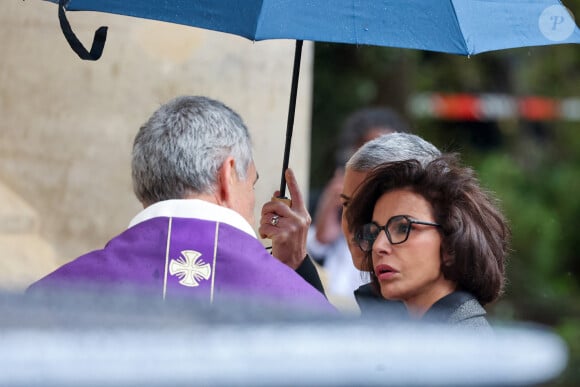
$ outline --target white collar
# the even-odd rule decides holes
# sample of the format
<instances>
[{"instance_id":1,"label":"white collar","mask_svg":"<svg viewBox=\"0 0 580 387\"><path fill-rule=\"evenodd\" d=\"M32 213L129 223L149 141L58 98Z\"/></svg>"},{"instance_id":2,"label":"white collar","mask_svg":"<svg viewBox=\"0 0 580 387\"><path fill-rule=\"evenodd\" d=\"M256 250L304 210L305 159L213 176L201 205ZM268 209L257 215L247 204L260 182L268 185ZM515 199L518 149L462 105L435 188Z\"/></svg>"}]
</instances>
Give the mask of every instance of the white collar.
<instances>
[{"instance_id":1,"label":"white collar","mask_svg":"<svg viewBox=\"0 0 580 387\"><path fill-rule=\"evenodd\" d=\"M149 206L135 216L130 222L129 227L133 227L137 224L150 219L160 217L168 217L191 218L220 222L225 223L247 233L257 239L255 232L249 223L238 213L228 208L220 206L216 204L197 199L173 199L155 203Z\"/></svg>"}]
</instances>

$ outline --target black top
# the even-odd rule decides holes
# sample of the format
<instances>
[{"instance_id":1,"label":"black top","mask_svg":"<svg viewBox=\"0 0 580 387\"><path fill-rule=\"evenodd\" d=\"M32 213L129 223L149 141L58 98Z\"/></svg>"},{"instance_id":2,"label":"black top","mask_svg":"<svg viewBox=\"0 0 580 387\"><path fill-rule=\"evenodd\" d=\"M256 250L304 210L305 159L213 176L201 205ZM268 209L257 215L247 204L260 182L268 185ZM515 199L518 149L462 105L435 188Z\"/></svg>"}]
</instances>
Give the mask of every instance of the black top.
<instances>
[{"instance_id":1,"label":"black top","mask_svg":"<svg viewBox=\"0 0 580 387\"><path fill-rule=\"evenodd\" d=\"M317 269L308 254L306 256L301 264L295 271L299 275L307 282L320 292L326 297L325 291L320 278Z\"/></svg>"},{"instance_id":2,"label":"black top","mask_svg":"<svg viewBox=\"0 0 580 387\"><path fill-rule=\"evenodd\" d=\"M389 320L405 320L409 318L406 308L402 302L386 300L374 289L371 283L367 283L354 291L354 295L361 312L361 317L366 318L366 317L375 318L375 317L386 318Z\"/></svg>"}]
</instances>

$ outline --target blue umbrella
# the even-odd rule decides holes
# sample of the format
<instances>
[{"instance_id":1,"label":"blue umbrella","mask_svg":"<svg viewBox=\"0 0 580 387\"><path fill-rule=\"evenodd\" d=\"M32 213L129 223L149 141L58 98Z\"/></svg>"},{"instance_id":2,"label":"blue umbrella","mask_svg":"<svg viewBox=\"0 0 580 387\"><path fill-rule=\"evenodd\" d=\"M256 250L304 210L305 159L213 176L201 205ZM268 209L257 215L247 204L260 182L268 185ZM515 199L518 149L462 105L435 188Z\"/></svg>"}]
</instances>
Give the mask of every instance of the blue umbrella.
<instances>
[{"instance_id":1,"label":"blue umbrella","mask_svg":"<svg viewBox=\"0 0 580 387\"><path fill-rule=\"evenodd\" d=\"M46 0L59 4L59 16L61 27L71 46L83 59L96 60L101 56L106 38L106 26L96 31L91 50L87 51L74 35L66 18L65 11L98 11L169 22L239 35L254 41L270 39L296 39L296 45L283 167L283 172L288 166L302 44L302 40L406 48L464 55L473 55L484 52L519 47L580 43L580 31L570 11L557 0L185 0ZM282 172L280 192L284 196L286 182Z\"/></svg>"}]
</instances>

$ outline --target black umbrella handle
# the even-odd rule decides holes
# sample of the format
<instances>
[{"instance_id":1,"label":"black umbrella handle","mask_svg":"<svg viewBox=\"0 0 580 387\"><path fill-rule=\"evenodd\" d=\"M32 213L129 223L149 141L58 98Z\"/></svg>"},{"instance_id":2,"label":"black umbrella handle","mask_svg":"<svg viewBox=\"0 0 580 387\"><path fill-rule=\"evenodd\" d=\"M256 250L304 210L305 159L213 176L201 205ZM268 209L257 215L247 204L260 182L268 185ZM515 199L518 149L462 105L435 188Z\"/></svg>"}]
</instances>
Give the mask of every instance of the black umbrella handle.
<instances>
[{"instance_id":1,"label":"black umbrella handle","mask_svg":"<svg viewBox=\"0 0 580 387\"><path fill-rule=\"evenodd\" d=\"M293 130L298 86L300 67L303 42L301 39L296 41L291 89L289 107L284 155L280 187L280 198L285 198L286 183L285 172L288 169L290 152Z\"/></svg>"},{"instance_id":2,"label":"black umbrella handle","mask_svg":"<svg viewBox=\"0 0 580 387\"><path fill-rule=\"evenodd\" d=\"M95 31L92 46L90 52L86 49L74 33L66 16L65 12L65 8L68 4L70 0L59 0L58 15L61 29L67 41L73 50L81 59L95 61L101 57L104 47L107 35L107 27L102 26Z\"/></svg>"}]
</instances>

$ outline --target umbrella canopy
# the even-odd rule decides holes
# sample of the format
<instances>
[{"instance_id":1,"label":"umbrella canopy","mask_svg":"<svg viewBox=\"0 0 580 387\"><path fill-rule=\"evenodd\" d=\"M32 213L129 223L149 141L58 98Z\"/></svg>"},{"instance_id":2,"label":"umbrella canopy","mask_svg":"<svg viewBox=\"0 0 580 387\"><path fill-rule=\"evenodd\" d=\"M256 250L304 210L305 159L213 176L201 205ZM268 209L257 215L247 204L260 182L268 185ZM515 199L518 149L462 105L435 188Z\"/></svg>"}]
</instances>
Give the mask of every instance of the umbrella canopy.
<instances>
[{"instance_id":1,"label":"umbrella canopy","mask_svg":"<svg viewBox=\"0 0 580 387\"><path fill-rule=\"evenodd\" d=\"M95 60L100 57L106 37L106 27L101 27L96 33L91 52L87 51L73 34L63 11L98 11L169 22L234 34L256 41L271 39L297 39L287 130L283 172L288 166L302 40L417 49L463 55L473 55L484 52L511 48L573 43L580 44L580 32L570 11L558 0L513 0L507 1L485 0L238 0L47 0L59 4L59 16L62 28L71 46L82 58ZM284 195L285 181L282 173L280 192Z\"/></svg>"},{"instance_id":2,"label":"umbrella canopy","mask_svg":"<svg viewBox=\"0 0 580 387\"><path fill-rule=\"evenodd\" d=\"M580 43L580 32L566 8L557 0L512 0L508 1L486 0L318 0L171 0L167 1L147 0L60 0L70 10L98 11L170 22L239 35L255 41L270 39L289 39L372 45L417 49L457 54L472 55L488 51L527 46L536 46L563 43ZM58 4L59 0L48 0Z\"/></svg>"}]
</instances>

